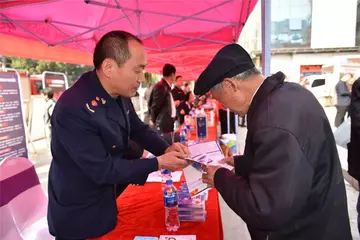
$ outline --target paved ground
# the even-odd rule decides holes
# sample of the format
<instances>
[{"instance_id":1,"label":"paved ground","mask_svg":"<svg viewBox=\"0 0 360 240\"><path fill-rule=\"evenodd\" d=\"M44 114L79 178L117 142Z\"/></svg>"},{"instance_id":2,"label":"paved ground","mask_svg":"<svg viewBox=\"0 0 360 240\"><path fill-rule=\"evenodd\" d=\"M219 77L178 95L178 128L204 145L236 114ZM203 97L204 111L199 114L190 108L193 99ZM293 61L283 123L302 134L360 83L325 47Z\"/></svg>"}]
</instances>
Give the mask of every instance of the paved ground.
<instances>
[{"instance_id":1,"label":"paved ground","mask_svg":"<svg viewBox=\"0 0 360 240\"><path fill-rule=\"evenodd\" d=\"M220 204L223 224L224 234L224 240L251 240L245 224L225 203L220 196ZM46 141L39 141L34 143L34 146L36 150L36 153L34 153L32 148L29 149L30 153L29 155L31 160L34 160L36 165L36 170L38 174L40 181L45 192L47 193L47 189L48 173L49 168L51 159L51 155L46 148ZM346 182L346 186L348 203L349 214L350 218L353 237L353 239L360 240L357 228L357 220L356 205L358 194L358 192ZM347 169L347 151L339 147L338 149L343 169ZM243 152L243 148L245 144L246 128L240 128L240 132L241 152ZM335 108L327 108L325 110L331 123L332 123L335 115Z\"/></svg>"}]
</instances>

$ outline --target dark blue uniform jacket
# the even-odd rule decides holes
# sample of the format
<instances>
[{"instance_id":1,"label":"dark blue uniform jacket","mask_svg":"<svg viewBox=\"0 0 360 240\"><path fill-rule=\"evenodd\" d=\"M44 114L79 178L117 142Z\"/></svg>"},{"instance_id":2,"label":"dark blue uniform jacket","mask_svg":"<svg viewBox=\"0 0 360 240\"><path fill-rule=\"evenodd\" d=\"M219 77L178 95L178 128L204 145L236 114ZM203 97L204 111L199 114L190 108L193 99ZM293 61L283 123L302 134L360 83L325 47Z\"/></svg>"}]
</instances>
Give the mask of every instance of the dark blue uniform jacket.
<instances>
[{"instance_id":1,"label":"dark blue uniform jacket","mask_svg":"<svg viewBox=\"0 0 360 240\"><path fill-rule=\"evenodd\" d=\"M130 184L141 185L145 183L149 173L158 170L158 162L156 158L150 159L129 159L129 143L130 139L157 156L163 154L168 146L159 136L139 119L133 107L130 99L120 97L116 99L111 98L101 85L95 71L84 74L72 87L63 93L56 106L52 116L52 140L51 147L53 158L50 169L48 191L49 195L48 218L50 233L59 237L71 239L76 238L91 238L101 236L112 230L116 224L117 215L116 196Z\"/></svg>"}]
</instances>

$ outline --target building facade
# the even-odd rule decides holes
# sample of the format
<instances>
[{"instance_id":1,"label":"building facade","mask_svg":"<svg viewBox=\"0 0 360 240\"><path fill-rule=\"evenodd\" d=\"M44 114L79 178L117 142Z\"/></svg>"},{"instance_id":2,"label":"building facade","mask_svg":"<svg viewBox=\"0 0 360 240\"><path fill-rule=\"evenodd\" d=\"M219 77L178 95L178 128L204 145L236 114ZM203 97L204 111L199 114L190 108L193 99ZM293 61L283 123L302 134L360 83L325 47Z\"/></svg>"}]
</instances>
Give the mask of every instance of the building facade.
<instances>
[{"instance_id":1,"label":"building facade","mask_svg":"<svg viewBox=\"0 0 360 240\"><path fill-rule=\"evenodd\" d=\"M299 82L305 75L321 73L321 65L333 64L339 56L360 55L360 0L346 0L342 1L334 0L272 0L271 11L271 45L272 49L271 68L271 72L282 71L287 75L289 81ZM257 66L261 68L261 2L259 1L252 14L249 18L240 36L239 43L249 51L254 59Z\"/></svg>"}]
</instances>

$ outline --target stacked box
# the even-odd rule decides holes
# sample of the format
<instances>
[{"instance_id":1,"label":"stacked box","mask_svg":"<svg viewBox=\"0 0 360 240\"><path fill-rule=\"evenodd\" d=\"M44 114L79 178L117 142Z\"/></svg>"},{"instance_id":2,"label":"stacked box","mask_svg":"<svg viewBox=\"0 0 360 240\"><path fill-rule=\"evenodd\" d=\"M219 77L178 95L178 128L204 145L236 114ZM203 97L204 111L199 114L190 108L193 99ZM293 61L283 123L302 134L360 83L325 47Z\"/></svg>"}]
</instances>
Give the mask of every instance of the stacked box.
<instances>
[{"instance_id":1,"label":"stacked box","mask_svg":"<svg viewBox=\"0 0 360 240\"><path fill-rule=\"evenodd\" d=\"M199 194L198 196L191 198L189 191L187 187L186 183L183 183L178 191L178 209L179 217L180 221L185 221L204 222L206 218L206 210L205 203L207 199L207 191L202 194Z\"/></svg>"}]
</instances>

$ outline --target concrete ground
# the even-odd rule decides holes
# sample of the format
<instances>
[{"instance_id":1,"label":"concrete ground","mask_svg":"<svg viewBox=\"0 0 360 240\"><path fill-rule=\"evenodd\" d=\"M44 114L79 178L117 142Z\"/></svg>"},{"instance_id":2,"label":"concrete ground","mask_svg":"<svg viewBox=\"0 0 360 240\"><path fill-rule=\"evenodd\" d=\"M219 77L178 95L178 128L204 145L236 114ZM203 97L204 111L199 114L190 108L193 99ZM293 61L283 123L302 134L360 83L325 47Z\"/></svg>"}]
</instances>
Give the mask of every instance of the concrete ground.
<instances>
[{"instance_id":1,"label":"concrete ground","mask_svg":"<svg viewBox=\"0 0 360 240\"><path fill-rule=\"evenodd\" d=\"M224 236L224 240L251 240L246 226L242 219L235 214L227 205L219 194L221 212L223 224ZM34 149L30 147L29 150L29 158L35 162L37 172L42 186L45 192L47 192L48 173L51 159L51 155L47 149L45 141L38 141L34 143ZM347 195L349 216L350 218L353 239L360 240L359 234L357 228L357 219L356 204L359 193L350 184L345 181ZM339 146L338 151L343 169L347 170L347 151ZM242 153L245 145L246 132L246 128L239 128L240 134L241 151ZM335 108L326 108L325 110L331 123L332 123L336 112ZM35 148L36 154L34 151Z\"/></svg>"}]
</instances>

